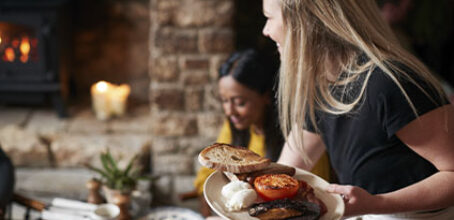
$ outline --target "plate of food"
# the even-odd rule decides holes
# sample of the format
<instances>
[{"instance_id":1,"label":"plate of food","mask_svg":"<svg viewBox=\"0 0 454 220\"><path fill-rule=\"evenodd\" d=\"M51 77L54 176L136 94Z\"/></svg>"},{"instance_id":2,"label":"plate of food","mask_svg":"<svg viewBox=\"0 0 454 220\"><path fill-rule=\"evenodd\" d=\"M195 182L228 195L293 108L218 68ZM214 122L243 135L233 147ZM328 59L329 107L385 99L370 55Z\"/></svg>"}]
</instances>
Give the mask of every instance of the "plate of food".
<instances>
[{"instance_id":1,"label":"plate of food","mask_svg":"<svg viewBox=\"0 0 454 220\"><path fill-rule=\"evenodd\" d=\"M199 155L199 162L207 167L217 170L207 178L204 187L204 196L210 207L220 216L226 219L237 220L279 219L330 220L342 219L344 209L344 202L339 195L326 192L324 189L330 184L325 180L307 171L271 162L247 149L224 144L213 144L202 151Z\"/></svg>"}]
</instances>

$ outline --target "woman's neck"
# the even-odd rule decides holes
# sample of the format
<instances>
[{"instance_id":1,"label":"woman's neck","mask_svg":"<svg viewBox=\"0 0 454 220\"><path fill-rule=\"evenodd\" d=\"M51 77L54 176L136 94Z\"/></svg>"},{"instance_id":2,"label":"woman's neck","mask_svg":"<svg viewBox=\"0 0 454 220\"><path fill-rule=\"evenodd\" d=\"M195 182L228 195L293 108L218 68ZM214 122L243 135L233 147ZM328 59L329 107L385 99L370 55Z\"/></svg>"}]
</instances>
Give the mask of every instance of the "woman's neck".
<instances>
[{"instance_id":1,"label":"woman's neck","mask_svg":"<svg viewBox=\"0 0 454 220\"><path fill-rule=\"evenodd\" d=\"M262 125L260 126L253 124L252 127L253 132L257 134L264 135L264 130L263 123L261 123Z\"/></svg>"}]
</instances>

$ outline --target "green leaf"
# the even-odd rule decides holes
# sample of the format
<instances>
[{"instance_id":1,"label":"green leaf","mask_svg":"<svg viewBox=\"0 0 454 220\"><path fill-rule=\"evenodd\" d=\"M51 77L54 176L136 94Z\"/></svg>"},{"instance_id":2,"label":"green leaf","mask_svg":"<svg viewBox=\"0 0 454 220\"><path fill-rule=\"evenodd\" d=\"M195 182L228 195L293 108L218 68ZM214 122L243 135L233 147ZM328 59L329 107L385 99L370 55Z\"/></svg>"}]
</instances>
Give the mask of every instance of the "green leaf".
<instances>
[{"instance_id":1,"label":"green leaf","mask_svg":"<svg viewBox=\"0 0 454 220\"><path fill-rule=\"evenodd\" d=\"M137 159L138 155L135 155L129 162L126 169L125 168L124 175L127 176L128 176L129 171L130 171L136 159Z\"/></svg>"},{"instance_id":2,"label":"green leaf","mask_svg":"<svg viewBox=\"0 0 454 220\"><path fill-rule=\"evenodd\" d=\"M107 159L110 163L112 168L114 171L118 171L119 170L115 161L110 152L110 150L108 150L106 154Z\"/></svg>"},{"instance_id":3,"label":"green leaf","mask_svg":"<svg viewBox=\"0 0 454 220\"><path fill-rule=\"evenodd\" d=\"M96 172L102 176L104 177L108 177L108 174L104 171L98 168L92 166L88 164L86 164L86 167L91 170Z\"/></svg>"},{"instance_id":4,"label":"green leaf","mask_svg":"<svg viewBox=\"0 0 454 220\"><path fill-rule=\"evenodd\" d=\"M107 157L106 154L102 153L101 152L100 159L102 164L105 170L110 173L112 172L112 168L111 170L110 165Z\"/></svg>"}]
</instances>

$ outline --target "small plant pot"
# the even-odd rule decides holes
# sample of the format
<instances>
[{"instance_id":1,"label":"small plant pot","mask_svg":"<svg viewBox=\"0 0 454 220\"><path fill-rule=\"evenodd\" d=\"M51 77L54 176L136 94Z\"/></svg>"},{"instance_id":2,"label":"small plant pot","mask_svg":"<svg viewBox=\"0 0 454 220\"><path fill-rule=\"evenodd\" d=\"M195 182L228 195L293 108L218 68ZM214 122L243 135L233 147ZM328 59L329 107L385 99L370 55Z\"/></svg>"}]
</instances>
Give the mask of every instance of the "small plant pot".
<instances>
[{"instance_id":1,"label":"small plant pot","mask_svg":"<svg viewBox=\"0 0 454 220\"><path fill-rule=\"evenodd\" d=\"M131 195L131 192L123 192L120 190L118 190L112 189L104 185L103 184L102 188L104 195L106 199L107 203L114 203L114 198L119 195Z\"/></svg>"}]
</instances>

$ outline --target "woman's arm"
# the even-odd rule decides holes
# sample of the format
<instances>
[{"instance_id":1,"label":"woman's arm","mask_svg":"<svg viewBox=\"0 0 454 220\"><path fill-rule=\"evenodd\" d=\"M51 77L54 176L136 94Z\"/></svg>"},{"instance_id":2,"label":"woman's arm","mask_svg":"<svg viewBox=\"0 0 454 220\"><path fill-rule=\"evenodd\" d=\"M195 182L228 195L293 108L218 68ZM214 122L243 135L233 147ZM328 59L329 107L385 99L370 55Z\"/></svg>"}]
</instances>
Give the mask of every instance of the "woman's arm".
<instances>
[{"instance_id":1,"label":"woman's arm","mask_svg":"<svg viewBox=\"0 0 454 220\"><path fill-rule=\"evenodd\" d=\"M365 191L357 187L333 185L327 191L343 194L347 196L346 207L346 216L370 213L380 214L421 210L430 210L454 206L454 109L452 105L447 105L424 114L401 129L396 134L400 139L404 143L417 153L432 163L439 171L435 174L419 182L399 190L393 192L372 196Z\"/></svg>"},{"instance_id":2,"label":"woman's arm","mask_svg":"<svg viewBox=\"0 0 454 220\"><path fill-rule=\"evenodd\" d=\"M303 135L304 149L299 142L298 138L299 132L291 131L287 141L284 146L281 153L278 163L286 164L287 165L300 168L306 170L311 170L316 162L317 162L325 150L325 146L320 136L314 133L308 132L310 131L303 130L302 135ZM305 153L310 160L310 161L306 164L301 153Z\"/></svg>"}]
</instances>

